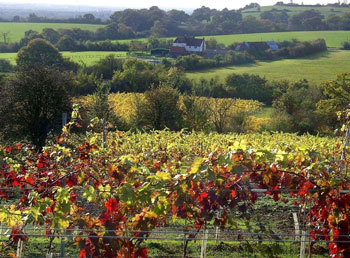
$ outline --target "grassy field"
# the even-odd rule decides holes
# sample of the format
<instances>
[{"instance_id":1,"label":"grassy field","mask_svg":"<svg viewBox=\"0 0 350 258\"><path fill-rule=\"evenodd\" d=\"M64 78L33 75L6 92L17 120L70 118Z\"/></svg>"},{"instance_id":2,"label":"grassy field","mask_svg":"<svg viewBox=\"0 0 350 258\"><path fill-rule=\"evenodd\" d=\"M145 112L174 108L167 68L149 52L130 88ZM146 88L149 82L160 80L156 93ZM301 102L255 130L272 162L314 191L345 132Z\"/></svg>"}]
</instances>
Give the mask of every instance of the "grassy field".
<instances>
[{"instance_id":1,"label":"grassy field","mask_svg":"<svg viewBox=\"0 0 350 258\"><path fill-rule=\"evenodd\" d=\"M350 51L344 51L339 50L335 51L331 51L308 58L298 59L290 59L268 62L258 62L255 64L239 66L233 66L215 69L211 69L188 73L188 77L192 79L207 78L207 79L217 77L222 80L228 75L234 73L240 74L245 73L255 74L266 77L267 79L278 80L295 80L306 79L313 83L319 84L323 81L335 78L335 75L344 72L350 72Z\"/></svg>"},{"instance_id":2,"label":"grassy field","mask_svg":"<svg viewBox=\"0 0 350 258\"><path fill-rule=\"evenodd\" d=\"M11 64L15 65L16 63L16 57L17 53L0 53L0 59L5 59L11 62Z\"/></svg>"},{"instance_id":3,"label":"grassy field","mask_svg":"<svg viewBox=\"0 0 350 258\"><path fill-rule=\"evenodd\" d=\"M206 39L215 38L218 43L222 43L226 45L229 45L235 42L252 41L265 41L269 40L280 41L295 39L302 41L306 41L315 40L321 38L325 39L328 47L335 47L339 48L342 46L342 42L350 40L350 31L298 31L296 32L284 32L262 33L240 34L225 35L209 36L200 36ZM120 40L117 42L124 43L128 43L132 40ZM147 40L145 37L140 39L133 39L139 41L146 42ZM169 39L173 40L176 38L162 38L165 39Z\"/></svg>"},{"instance_id":4,"label":"grassy field","mask_svg":"<svg viewBox=\"0 0 350 258\"><path fill-rule=\"evenodd\" d=\"M242 12L243 16L251 15L256 17L260 17L261 12L268 11L269 11L274 8L278 10L287 10L288 14L290 17L296 14L304 11L313 9L319 11L323 16L327 17L330 15L335 14L339 16L343 16L342 15L347 12L350 12L350 8L330 7L314 7L294 6L264 6L260 8L260 13L256 8L244 10Z\"/></svg>"},{"instance_id":5,"label":"grassy field","mask_svg":"<svg viewBox=\"0 0 350 258\"><path fill-rule=\"evenodd\" d=\"M264 33L240 34L228 35L212 36L208 36L205 38L215 38L218 42L226 45L230 45L234 42L253 41L264 41L268 40L281 41L287 40L296 39L300 41L306 41L315 40L319 38L324 38L328 47L338 47L338 48L342 46L342 42L346 41L350 39L350 31L300 31L298 32L286 32Z\"/></svg>"},{"instance_id":6,"label":"grassy field","mask_svg":"<svg viewBox=\"0 0 350 258\"><path fill-rule=\"evenodd\" d=\"M114 51L96 51L74 52L67 52L63 51L65 52L60 52L62 53L64 57L68 57L73 61L77 62L78 63L85 63L86 65L90 65L96 63L96 62L110 54L114 54L115 56L120 58L124 58L127 56L127 52L121 51L116 52ZM0 53L0 59L5 59L9 60L14 66L16 63L16 57L17 53Z\"/></svg>"},{"instance_id":7,"label":"grassy field","mask_svg":"<svg viewBox=\"0 0 350 258\"><path fill-rule=\"evenodd\" d=\"M80 24L58 23L22 23L4 22L0 22L0 32L6 32L10 31L9 35L8 36L9 42L16 42L20 41L20 39L24 37L24 35L25 31L32 30L36 31L40 33L45 28L51 28L56 30L59 29L80 28L85 30L96 31L96 29L103 26L103 25Z\"/></svg>"}]
</instances>

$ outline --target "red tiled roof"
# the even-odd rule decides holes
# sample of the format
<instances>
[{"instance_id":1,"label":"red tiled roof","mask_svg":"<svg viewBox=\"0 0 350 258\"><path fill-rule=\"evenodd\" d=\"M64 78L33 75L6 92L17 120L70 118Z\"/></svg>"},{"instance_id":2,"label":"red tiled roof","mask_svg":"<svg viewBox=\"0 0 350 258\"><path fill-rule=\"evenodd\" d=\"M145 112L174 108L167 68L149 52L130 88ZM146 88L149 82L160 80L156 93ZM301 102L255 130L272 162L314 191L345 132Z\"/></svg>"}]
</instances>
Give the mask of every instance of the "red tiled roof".
<instances>
[{"instance_id":1,"label":"red tiled roof","mask_svg":"<svg viewBox=\"0 0 350 258\"><path fill-rule=\"evenodd\" d=\"M197 39L194 37L179 37L173 42L176 43L186 43L187 46L193 46L197 47L201 46L202 43L204 39Z\"/></svg>"},{"instance_id":2,"label":"red tiled roof","mask_svg":"<svg viewBox=\"0 0 350 258\"><path fill-rule=\"evenodd\" d=\"M170 53L177 54L185 54L186 52L185 48L184 47L180 47L174 46L170 48Z\"/></svg>"}]
</instances>

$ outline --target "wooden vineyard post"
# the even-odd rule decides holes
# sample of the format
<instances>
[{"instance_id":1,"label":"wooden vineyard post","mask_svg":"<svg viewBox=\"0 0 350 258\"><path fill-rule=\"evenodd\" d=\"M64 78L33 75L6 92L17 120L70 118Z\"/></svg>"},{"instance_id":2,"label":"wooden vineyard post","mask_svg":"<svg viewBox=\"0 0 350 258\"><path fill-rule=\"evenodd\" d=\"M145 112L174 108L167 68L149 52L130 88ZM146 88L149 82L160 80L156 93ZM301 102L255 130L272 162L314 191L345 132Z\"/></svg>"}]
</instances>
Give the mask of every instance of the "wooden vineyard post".
<instances>
[{"instance_id":1,"label":"wooden vineyard post","mask_svg":"<svg viewBox=\"0 0 350 258\"><path fill-rule=\"evenodd\" d=\"M207 256L206 251L207 247L208 233L208 229L205 228L203 232L203 235L201 247L201 253L200 258L206 258Z\"/></svg>"},{"instance_id":2,"label":"wooden vineyard post","mask_svg":"<svg viewBox=\"0 0 350 258\"><path fill-rule=\"evenodd\" d=\"M64 238L65 232L62 232L61 236L60 251L60 258L64 258L65 256L65 245ZM66 125L67 121L67 113L62 113L62 123L63 127ZM65 188L66 186L66 182L65 178L63 178L61 184L62 182L62 187ZM51 255L52 257L52 254Z\"/></svg>"},{"instance_id":3,"label":"wooden vineyard post","mask_svg":"<svg viewBox=\"0 0 350 258\"><path fill-rule=\"evenodd\" d=\"M216 244L218 244L219 234L220 231L218 226L216 226L215 229L215 236Z\"/></svg>"},{"instance_id":4,"label":"wooden vineyard post","mask_svg":"<svg viewBox=\"0 0 350 258\"><path fill-rule=\"evenodd\" d=\"M299 258L305 258L306 242L306 231L302 230L301 239L300 251L300 255Z\"/></svg>"},{"instance_id":5,"label":"wooden vineyard post","mask_svg":"<svg viewBox=\"0 0 350 258\"><path fill-rule=\"evenodd\" d=\"M22 256L23 246L23 242L20 238L17 244L17 248L16 255L17 258L21 258ZM24 234L24 231L23 232Z\"/></svg>"},{"instance_id":6,"label":"wooden vineyard post","mask_svg":"<svg viewBox=\"0 0 350 258\"><path fill-rule=\"evenodd\" d=\"M183 252L183 258L187 258L187 251L188 239L186 239L187 223L187 221L185 221L184 232L184 237Z\"/></svg>"},{"instance_id":7,"label":"wooden vineyard post","mask_svg":"<svg viewBox=\"0 0 350 258\"><path fill-rule=\"evenodd\" d=\"M104 148L107 148L107 144L106 143L107 139L106 128L106 121L104 118L103 120L102 128L103 132L103 142Z\"/></svg>"},{"instance_id":8,"label":"wooden vineyard post","mask_svg":"<svg viewBox=\"0 0 350 258\"><path fill-rule=\"evenodd\" d=\"M298 219L297 213L294 212L293 214L294 226L295 230L294 239L295 241L299 241L300 237L300 229Z\"/></svg>"},{"instance_id":9,"label":"wooden vineyard post","mask_svg":"<svg viewBox=\"0 0 350 258\"><path fill-rule=\"evenodd\" d=\"M63 232L61 236L60 251L60 258L64 258L65 256L65 245L64 238L64 234Z\"/></svg>"},{"instance_id":10,"label":"wooden vineyard post","mask_svg":"<svg viewBox=\"0 0 350 258\"><path fill-rule=\"evenodd\" d=\"M17 244L17 249L16 256L17 258L21 258L22 256L23 241L21 240L19 240Z\"/></svg>"},{"instance_id":11,"label":"wooden vineyard post","mask_svg":"<svg viewBox=\"0 0 350 258\"><path fill-rule=\"evenodd\" d=\"M64 238L65 232L66 231L62 232L61 236L60 251L60 258L64 258L65 256L65 240ZM64 187L65 189L66 185L66 181L64 177L62 180L62 187Z\"/></svg>"},{"instance_id":12,"label":"wooden vineyard post","mask_svg":"<svg viewBox=\"0 0 350 258\"><path fill-rule=\"evenodd\" d=\"M219 234L220 236L220 230L219 226L216 226L215 229L215 236L216 244L218 244ZM218 215L216 215L218 219L219 219L219 218L221 215L221 211L218 211L220 212L216 214Z\"/></svg>"}]
</instances>

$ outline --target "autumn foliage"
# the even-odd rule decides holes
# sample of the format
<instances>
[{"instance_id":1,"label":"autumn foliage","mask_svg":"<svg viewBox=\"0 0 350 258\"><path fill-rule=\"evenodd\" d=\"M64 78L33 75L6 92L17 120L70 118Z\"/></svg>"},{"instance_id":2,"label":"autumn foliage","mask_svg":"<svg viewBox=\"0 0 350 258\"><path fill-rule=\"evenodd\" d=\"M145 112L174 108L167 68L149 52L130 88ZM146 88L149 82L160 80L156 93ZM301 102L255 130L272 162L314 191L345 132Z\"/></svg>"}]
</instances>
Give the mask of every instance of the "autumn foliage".
<instances>
[{"instance_id":1,"label":"autumn foliage","mask_svg":"<svg viewBox=\"0 0 350 258\"><path fill-rule=\"evenodd\" d=\"M165 224L168 214L174 219L183 218L197 232L214 219L214 225L224 228L231 223L230 211L235 210L243 212L261 196L251 189L266 189L265 194L271 195L275 201L279 201L283 190L290 189L290 195L298 198L298 204L309 204L308 217L309 231L314 240L328 241L330 257L350 257L350 223L349 216L350 194L342 190L350 189L350 183L346 172L348 164L340 158L342 146L338 145L331 154L326 155L308 149L302 150L305 155L297 154L293 160L273 150L254 149L249 145L230 143L228 148L218 148L210 152L202 146L193 147L192 153L185 153L180 147L182 139L188 137L183 131L172 136L178 140L178 146L161 146L161 137L172 137L170 132L156 132L148 136L154 140L141 142L138 134L117 132L109 134L105 148L100 134L88 134L80 144L70 135L67 129L54 145L45 147L42 153L37 153L28 145L5 146L0 149L0 173L1 179L0 194L4 199L12 197L16 191L20 191L20 196L13 205L0 208L0 221L13 228L9 241L27 240L24 230L27 225L45 226L48 237L58 237L66 230L76 231L75 244L80 250L80 257L148 257L148 252L143 243L155 228ZM197 233L193 233L188 238L195 238ZM134 142L133 146L124 142Z\"/></svg>"}]
</instances>

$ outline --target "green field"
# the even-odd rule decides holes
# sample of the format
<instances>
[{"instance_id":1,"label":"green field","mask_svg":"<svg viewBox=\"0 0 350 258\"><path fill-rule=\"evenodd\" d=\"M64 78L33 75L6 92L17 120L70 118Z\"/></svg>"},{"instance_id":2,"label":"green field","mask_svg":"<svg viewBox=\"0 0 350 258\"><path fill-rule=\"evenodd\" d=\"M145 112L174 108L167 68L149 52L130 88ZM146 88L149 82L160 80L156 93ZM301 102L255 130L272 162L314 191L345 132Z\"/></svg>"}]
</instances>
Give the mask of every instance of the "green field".
<instances>
[{"instance_id":1,"label":"green field","mask_svg":"<svg viewBox=\"0 0 350 258\"><path fill-rule=\"evenodd\" d=\"M78 28L86 30L94 31L98 28L103 26L103 25L81 24L59 23L24 23L4 22L0 22L0 33L3 32L10 32L8 36L9 42L16 42L20 41L20 39L24 37L24 35L25 31L32 30L36 31L40 33L45 28L51 28L56 30L59 29L63 29Z\"/></svg>"},{"instance_id":2,"label":"green field","mask_svg":"<svg viewBox=\"0 0 350 258\"><path fill-rule=\"evenodd\" d=\"M297 59L290 59L268 62L258 62L255 64L239 66L233 66L215 69L209 69L196 72L187 73L189 78L194 79L205 78L207 79L217 77L222 80L228 75L234 73L240 74L245 73L256 74L272 80L284 80L282 79L297 81L295 80L306 79L313 83L320 84L322 81L334 79L336 74L339 74L343 72L350 72L350 51L339 50L335 51L329 51L309 58Z\"/></svg>"},{"instance_id":3,"label":"green field","mask_svg":"<svg viewBox=\"0 0 350 258\"><path fill-rule=\"evenodd\" d=\"M299 31L297 32L286 32L264 33L240 34L228 35L210 36L206 36L207 39L211 38L215 38L218 42L226 45L230 45L234 42L253 41L265 41L269 40L280 41L295 39L302 41L306 41L315 40L321 38L325 39L326 43L328 47L342 47L342 42L346 41L350 39L350 31Z\"/></svg>"},{"instance_id":4,"label":"green field","mask_svg":"<svg viewBox=\"0 0 350 258\"><path fill-rule=\"evenodd\" d=\"M4 59L10 61L11 64L14 65L16 64L16 57L17 53L0 53L0 59Z\"/></svg>"},{"instance_id":5,"label":"green field","mask_svg":"<svg viewBox=\"0 0 350 258\"><path fill-rule=\"evenodd\" d=\"M96 51L74 52L68 52L64 51L60 53L62 53L64 57L68 57L73 61L79 63L83 63L87 65L90 65L95 63L108 55L113 54L117 57L122 58L126 58L127 54L127 52L123 51L117 51L119 52L111 51ZM14 66L16 63L16 57L17 53L0 53L0 59L5 59L9 60Z\"/></svg>"},{"instance_id":6,"label":"green field","mask_svg":"<svg viewBox=\"0 0 350 258\"><path fill-rule=\"evenodd\" d=\"M319 11L323 16L327 17L330 15L334 14L340 16L347 12L350 12L350 8L332 7L315 7L295 6L264 6L260 8L260 13L256 8L243 10L242 12L243 16L251 15L258 18L260 17L261 12L268 11L269 11L274 8L278 10L287 10L289 17L304 11L313 9Z\"/></svg>"}]
</instances>

